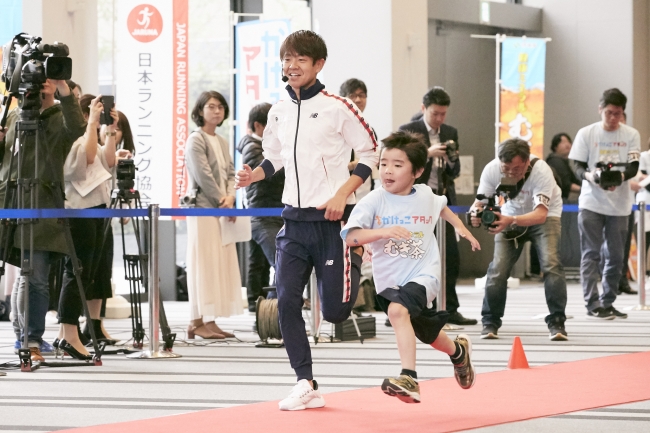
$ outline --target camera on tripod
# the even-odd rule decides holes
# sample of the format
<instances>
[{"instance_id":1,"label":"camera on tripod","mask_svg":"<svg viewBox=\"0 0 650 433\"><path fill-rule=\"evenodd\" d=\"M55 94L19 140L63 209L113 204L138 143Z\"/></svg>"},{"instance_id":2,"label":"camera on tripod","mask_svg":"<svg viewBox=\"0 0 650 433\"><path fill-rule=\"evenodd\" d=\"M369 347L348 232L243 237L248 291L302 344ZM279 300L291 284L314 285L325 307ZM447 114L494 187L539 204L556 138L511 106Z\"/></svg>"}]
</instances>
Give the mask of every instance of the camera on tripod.
<instances>
[{"instance_id":1,"label":"camera on tripod","mask_svg":"<svg viewBox=\"0 0 650 433\"><path fill-rule=\"evenodd\" d=\"M122 193L134 190L135 186L135 178L137 169L132 159L122 159L117 162L116 169L117 187Z\"/></svg>"},{"instance_id":2,"label":"camera on tripod","mask_svg":"<svg viewBox=\"0 0 650 433\"><path fill-rule=\"evenodd\" d=\"M449 140L440 144L446 146L445 153L446 151L446 155L450 162L455 162L458 160L459 156L459 147L458 143L453 140Z\"/></svg>"},{"instance_id":3,"label":"camera on tripod","mask_svg":"<svg viewBox=\"0 0 650 433\"><path fill-rule=\"evenodd\" d=\"M599 185L603 189L607 189L619 186L622 184L622 172L618 170L614 170L614 167L627 167L627 163L598 162L595 166L601 170L594 173L594 182Z\"/></svg>"},{"instance_id":4,"label":"camera on tripod","mask_svg":"<svg viewBox=\"0 0 650 433\"><path fill-rule=\"evenodd\" d=\"M23 119L34 119L38 117L41 106L40 90L47 79L66 80L71 78L72 70L72 60L68 57L69 53L68 45L58 42L51 44L41 43L42 37L34 37L21 32L3 47L2 70L1 78L8 92L18 98L18 105L23 111L22 115Z\"/></svg>"}]
</instances>

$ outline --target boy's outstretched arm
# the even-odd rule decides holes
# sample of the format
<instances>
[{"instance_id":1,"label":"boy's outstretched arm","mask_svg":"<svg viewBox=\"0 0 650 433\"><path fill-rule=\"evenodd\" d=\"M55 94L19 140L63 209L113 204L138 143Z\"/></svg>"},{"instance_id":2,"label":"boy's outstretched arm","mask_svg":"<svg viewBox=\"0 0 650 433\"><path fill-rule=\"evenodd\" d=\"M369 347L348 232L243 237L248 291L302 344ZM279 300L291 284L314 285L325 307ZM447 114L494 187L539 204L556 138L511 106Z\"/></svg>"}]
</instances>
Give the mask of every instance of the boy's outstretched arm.
<instances>
[{"instance_id":1,"label":"boy's outstretched arm","mask_svg":"<svg viewBox=\"0 0 650 433\"><path fill-rule=\"evenodd\" d=\"M465 238L470 242L472 247L472 251L481 250L479 243L465 226L458 216L453 213L449 208L450 207L445 206L440 215L441 219L442 218L454 226L455 230L461 237Z\"/></svg>"},{"instance_id":2,"label":"boy's outstretched arm","mask_svg":"<svg viewBox=\"0 0 650 433\"><path fill-rule=\"evenodd\" d=\"M393 226L379 229L373 229L351 228L347 233L345 241L348 246L359 246L382 239L411 239L411 232L403 227L399 226Z\"/></svg>"}]
</instances>

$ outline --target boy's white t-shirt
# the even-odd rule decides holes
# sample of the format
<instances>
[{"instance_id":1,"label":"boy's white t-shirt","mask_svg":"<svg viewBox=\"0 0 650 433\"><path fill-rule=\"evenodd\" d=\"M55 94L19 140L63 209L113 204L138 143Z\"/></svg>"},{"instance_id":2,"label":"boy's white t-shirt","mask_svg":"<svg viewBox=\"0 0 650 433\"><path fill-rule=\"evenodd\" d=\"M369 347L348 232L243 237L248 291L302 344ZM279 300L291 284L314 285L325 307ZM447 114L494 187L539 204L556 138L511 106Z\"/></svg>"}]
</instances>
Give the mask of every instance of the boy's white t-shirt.
<instances>
[{"instance_id":1,"label":"boy's white t-shirt","mask_svg":"<svg viewBox=\"0 0 650 433\"><path fill-rule=\"evenodd\" d=\"M531 155L531 159L538 159L535 163L528 178L515 198L507 201L502 207L502 215L513 216L522 215L531 212L539 205L545 206L548 210L548 217L560 217L562 212L562 205L561 190L556 182L551 169L546 162ZM483 194L487 196L493 196L501 181L502 176L500 162L497 158L485 166L481 176L477 194Z\"/></svg>"},{"instance_id":2,"label":"boy's white t-shirt","mask_svg":"<svg viewBox=\"0 0 650 433\"><path fill-rule=\"evenodd\" d=\"M372 252L373 275L378 294L386 290L392 290L409 282L419 283L426 288L428 308L431 308L432 303L439 291L441 266L439 252L434 232L440 214L447 204L447 197L435 195L427 185L418 184L413 186L413 192L406 196L391 194L381 187L372 191L357 203L341 233L341 237L345 240L349 230L353 228L376 229L394 226L402 226L411 232L411 240L381 239L368 244Z\"/></svg>"},{"instance_id":3,"label":"boy's white t-shirt","mask_svg":"<svg viewBox=\"0 0 650 433\"><path fill-rule=\"evenodd\" d=\"M640 136L637 130L622 123L616 131L604 131L601 121L582 128L578 131L568 158L587 163L590 171L594 171L598 162L609 163L624 163L638 160L640 149ZM626 216L630 214L632 203L631 191L627 180L613 191L605 190L585 179L582 183L582 188L579 200L579 208L610 216ZM615 170L624 171L624 167L614 167Z\"/></svg>"}]
</instances>

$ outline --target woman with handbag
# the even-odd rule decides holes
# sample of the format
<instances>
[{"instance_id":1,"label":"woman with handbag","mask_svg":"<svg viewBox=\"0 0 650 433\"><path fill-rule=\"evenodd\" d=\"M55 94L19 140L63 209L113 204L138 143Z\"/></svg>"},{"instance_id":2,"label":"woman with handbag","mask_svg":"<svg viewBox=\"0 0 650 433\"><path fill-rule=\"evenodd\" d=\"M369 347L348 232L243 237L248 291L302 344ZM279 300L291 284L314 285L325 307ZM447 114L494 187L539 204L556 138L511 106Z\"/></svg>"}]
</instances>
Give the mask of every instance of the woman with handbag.
<instances>
[{"instance_id":1,"label":"woman with handbag","mask_svg":"<svg viewBox=\"0 0 650 433\"><path fill-rule=\"evenodd\" d=\"M235 336L220 329L213 320L217 317L225 317L243 313L241 279L235 244L222 245L222 228L218 217L187 217L187 281L190 310L190 323L187 331L189 340L199 336L206 339L222 339ZM192 111L192 119L199 128L190 134L186 143L185 156L189 182L188 187L189 195L195 197L194 201L197 208L233 208L235 203L234 176L234 167L228 148L228 141L214 131L228 118L229 108L225 98L217 91L206 91L200 95Z\"/></svg>"}]
</instances>

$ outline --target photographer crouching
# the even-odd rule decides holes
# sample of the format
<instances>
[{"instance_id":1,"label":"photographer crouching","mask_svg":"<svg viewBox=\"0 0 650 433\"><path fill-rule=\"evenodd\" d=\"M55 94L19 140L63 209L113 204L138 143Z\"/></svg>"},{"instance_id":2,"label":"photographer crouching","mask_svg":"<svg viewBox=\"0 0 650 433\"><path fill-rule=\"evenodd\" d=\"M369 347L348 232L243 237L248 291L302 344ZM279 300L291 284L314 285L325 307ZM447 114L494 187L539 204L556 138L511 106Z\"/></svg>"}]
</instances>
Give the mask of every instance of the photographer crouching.
<instances>
[{"instance_id":1,"label":"photographer crouching","mask_svg":"<svg viewBox=\"0 0 650 433\"><path fill-rule=\"evenodd\" d=\"M546 162L530 155L529 144L521 139L509 139L499 145L498 157L485 166L481 176L477 198L469 212L470 224L474 227L484 226L492 234L496 235L493 261L489 265L482 309L482 339L497 339L505 309L507 285L507 280L527 241L531 241L538 253L544 280L545 295L550 314L545 319L548 326L550 341L563 341L568 339L564 324L567 299L567 288L559 253L560 247L562 202L561 191L555 180L551 169ZM499 198L505 199L505 204L499 208Z\"/></svg>"},{"instance_id":2,"label":"photographer crouching","mask_svg":"<svg viewBox=\"0 0 650 433\"><path fill-rule=\"evenodd\" d=\"M38 208L56 208L53 188L63 188L63 166L73 142L85 132L85 122L78 102L64 80L46 79L40 91L41 101L39 120L44 131L37 150L36 135L25 135L21 144L23 163L21 178L38 178ZM29 329L28 338L32 361L42 361L41 351L52 352L51 346L42 340L49 301L49 288L48 279L51 262L57 254L68 254L62 225L55 219L42 219L33 225L34 235L34 251L29 251L33 273L29 278ZM0 168L0 206L4 207L7 181L18 179L18 166L10 163L16 131L16 124L20 116L20 108L16 108L8 115L6 129L0 131L0 152L2 152L2 164ZM13 245L14 250L20 247L20 230L16 230ZM35 158L38 150L40 163L35 174ZM58 90L60 104L55 100L54 93ZM11 298L17 300L17 293L13 293ZM14 207L10 202L8 207ZM29 203L29 198L24 202Z\"/></svg>"}]
</instances>

